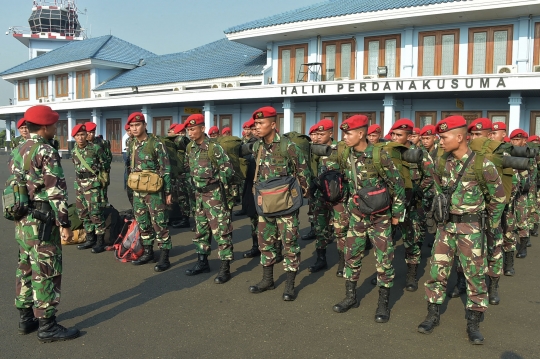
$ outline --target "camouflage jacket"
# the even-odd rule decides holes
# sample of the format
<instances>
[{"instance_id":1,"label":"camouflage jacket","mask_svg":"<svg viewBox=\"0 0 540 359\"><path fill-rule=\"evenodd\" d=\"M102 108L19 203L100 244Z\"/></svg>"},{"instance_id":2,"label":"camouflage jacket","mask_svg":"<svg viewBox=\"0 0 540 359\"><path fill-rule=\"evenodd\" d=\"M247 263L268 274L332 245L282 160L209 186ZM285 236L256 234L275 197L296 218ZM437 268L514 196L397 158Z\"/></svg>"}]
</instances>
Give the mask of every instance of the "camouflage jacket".
<instances>
[{"instance_id":1,"label":"camouflage jacket","mask_svg":"<svg viewBox=\"0 0 540 359\"><path fill-rule=\"evenodd\" d=\"M103 171L110 172L110 165L105 157L105 154L102 147L89 141L84 148L79 148L76 143L71 154L76 174L74 186L75 190L87 191L93 188L98 188L102 186L98 178L99 172ZM86 174L90 172L83 164L77 155L77 152L93 170L95 174L88 178L84 178L82 179L78 178L78 174Z\"/></svg>"},{"instance_id":2,"label":"camouflage jacket","mask_svg":"<svg viewBox=\"0 0 540 359\"><path fill-rule=\"evenodd\" d=\"M378 172L373 163L373 152L374 146L369 143L364 152L358 152L351 148L352 157L355 162L357 177L358 188L356 188L353 176L351 158L347 157L344 173L349 185L349 193L354 194L361 188L370 187L380 185L385 185L389 188L392 195L392 200L391 213L388 209L386 215L396 218L401 218L405 211L405 203L406 199L405 194L404 182L400 175L398 170L386 151L381 148L381 164L385 172L388 179L386 183L380 175L374 176L369 175ZM355 206L351 198L349 201L349 209L352 210Z\"/></svg>"},{"instance_id":3,"label":"camouflage jacket","mask_svg":"<svg viewBox=\"0 0 540 359\"><path fill-rule=\"evenodd\" d=\"M12 151L9 166L11 173L27 180L28 193L30 201L35 201L48 202L54 211L57 226L69 226L67 186L63 170L60 163L60 158L57 150L50 145L47 140L36 134L31 134L31 138L27 140L24 144ZM30 149L36 143L40 143L32 156L30 169L26 175L22 173L24 165L24 158L29 155Z\"/></svg>"},{"instance_id":4,"label":"camouflage jacket","mask_svg":"<svg viewBox=\"0 0 540 359\"><path fill-rule=\"evenodd\" d=\"M332 152L330 156L319 156L319 159L317 167L317 174L315 175L320 175L324 172L328 170L336 170L340 171L340 166L338 160L338 156L337 141L332 140L331 149L332 147Z\"/></svg>"},{"instance_id":5,"label":"camouflage jacket","mask_svg":"<svg viewBox=\"0 0 540 359\"><path fill-rule=\"evenodd\" d=\"M204 188L208 185L221 182L227 190L233 174L233 168L228 156L220 145L215 142L213 146L213 154L208 153L209 149L210 139L206 135L203 141L199 146L196 142L191 142L188 147L188 154L189 176L195 188L200 189ZM211 161L211 157L215 157L215 162ZM215 168L216 163L218 168Z\"/></svg>"},{"instance_id":6,"label":"camouflage jacket","mask_svg":"<svg viewBox=\"0 0 540 359\"><path fill-rule=\"evenodd\" d=\"M451 194L450 205L450 213L458 215L469 214L478 214L485 209L487 212L487 217L491 228L495 228L499 227L502 213L505 207L506 197L501 179L495 166L488 160L484 158L483 169L485 183L491 199L489 203L486 202L482 189L474 171L474 159L469 164L455 191ZM453 186L463 166L473 151L469 148L467 152L460 160L455 158L451 153L447 158L445 168L445 175L439 179L436 174L437 191L445 190ZM464 234L477 233L481 230L468 223L447 223L445 228L448 232Z\"/></svg>"},{"instance_id":7,"label":"camouflage jacket","mask_svg":"<svg viewBox=\"0 0 540 359\"><path fill-rule=\"evenodd\" d=\"M163 179L165 195L169 195L171 193L170 164L169 158L164 144L153 134L148 134L146 139L141 142L139 142L135 137L130 148L130 156L129 156L131 172L141 172L145 170L157 173ZM153 137L154 141L149 141L149 137ZM152 149L149 147L153 143Z\"/></svg>"},{"instance_id":8,"label":"camouflage jacket","mask_svg":"<svg viewBox=\"0 0 540 359\"><path fill-rule=\"evenodd\" d=\"M110 141L101 139L102 138L96 137L92 142L95 144L99 145L103 149L105 161L108 163L109 169L112 162L113 157L112 155Z\"/></svg>"},{"instance_id":9,"label":"camouflage jacket","mask_svg":"<svg viewBox=\"0 0 540 359\"><path fill-rule=\"evenodd\" d=\"M423 147L419 147L411 144L410 149L421 149L423 154L422 164L410 164L410 168L411 178L415 191L420 191L423 197L431 198L433 195L434 173L435 169L432 157L430 155Z\"/></svg>"},{"instance_id":10,"label":"camouflage jacket","mask_svg":"<svg viewBox=\"0 0 540 359\"><path fill-rule=\"evenodd\" d=\"M265 144L263 139L258 140L254 145L261 149L261 156L259 160L259 170L254 182L260 182L282 176L296 176L305 194L307 194L311 173L306 159L296 144L290 141L287 147L287 158L282 156L280 148L281 137L277 132L274 137L273 142L269 144ZM256 159L255 162L257 164L258 153L253 153Z\"/></svg>"},{"instance_id":11,"label":"camouflage jacket","mask_svg":"<svg viewBox=\"0 0 540 359\"><path fill-rule=\"evenodd\" d=\"M131 153L131 149L133 145L134 141L134 137L132 137L128 136L125 141L126 154L125 159L125 165L127 169L130 169Z\"/></svg>"},{"instance_id":12,"label":"camouflage jacket","mask_svg":"<svg viewBox=\"0 0 540 359\"><path fill-rule=\"evenodd\" d=\"M14 138L13 138L10 144L12 150L16 148L20 144L26 141L26 139L22 136L18 136Z\"/></svg>"}]
</instances>

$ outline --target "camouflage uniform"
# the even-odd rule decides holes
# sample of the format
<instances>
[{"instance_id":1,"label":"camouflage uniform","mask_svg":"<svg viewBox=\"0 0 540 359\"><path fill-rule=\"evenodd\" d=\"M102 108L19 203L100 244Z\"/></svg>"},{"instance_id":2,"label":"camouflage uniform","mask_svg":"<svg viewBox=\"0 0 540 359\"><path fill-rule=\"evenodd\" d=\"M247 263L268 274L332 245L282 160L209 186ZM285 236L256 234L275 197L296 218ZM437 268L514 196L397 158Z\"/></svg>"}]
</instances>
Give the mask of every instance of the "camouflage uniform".
<instances>
[{"instance_id":1,"label":"camouflage uniform","mask_svg":"<svg viewBox=\"0 0 540 359\"><path fill-rule=\"evenodd\" d=\"M188 147L188 155L190 175L195 191L195 211L196 233L194 240L197 254L210 255L211 251L210 240L212 234L218 243L218 255L223 262L233 260L233 250L231 216L229 201L226 195L233 172L233 169L228 156L220 145L216 143L213 144L213 153L209 154L210 139L206 136L200 146L193 141ZM210 158L215 157L215 162Z\"/></svg>"},{"instance_id":2,"label":"camouflage uniform","mask_svg":"<svg viewBox=\"0 0 540 359\"><path fill-rule=\"evenodd\" d=\"M178 203L183 215L186 217L195 217L195 196L194 189L192 184L191 177L189 170L189 166L186 158L183 166L187 169L186 172L180 174L180 176L177 180L178 184L178 192L177 190ZM178 145L185 136L180 135L176 137L174 142ZM184 156L186 157L185 151Z\"/></svg>"},{"instance_id":3,"label":"camouflage uniform","mask_svg":"<svg viewBox=\"0 0 540 359\"><path fill-rule=\"evenodd\" d=\"M524 238L529 237L529 223L528 221L530 213L530 208L528 200L528 193L523 191L523 189L527 182L529 177L529 171L519 171L518 174L518 190L517 197L515 203L515 214L516 232L520 238Z\"/></svg>"},{"instance_id":4,"label":"camouflage uniform","mask_svg":"<svg viewBox=\"0 0 540 359\"><path fill-rule=\"evenodd\" d=\"M43 138L36 134L31 134L31 138L12 152L9 166L12 174L21 174L25 157L29 155L30 148L36 143L40 144L32 157L30 169L26 175L29 199L34 203L42 202L49 205L52 209L56 223L47 242L41 242L38 237L38 231L39 221L29 214L16 223L16 239L19 245L18 267L16 273L16 295L15 304L18 309L34 307L34 315L38 318L53 318L60 300L62 265L62 252L59 227L70 227L67 206L67 187L62 168L60 164L58 152Z\"/></svg>"},{"instance_id":5,"label":"camouflage uniform","mask_svg":"<svg viewBox=\"0 0 540 359\"><path fill-rule=\"evenodd\" d=\"M503 214L502 221L501 219L504 238L502 248L504 252L515 252L518 239L516 231L516 207L517 199L519 195L519 177L518 172L514 169L514 175L512 178L512 189L510 201L507 205Z\"/></svg>"},{"instance_id":6,"label":"camouflage uniform","mask_svg":"<svg viewBox=\"0 0 540 359\"><path fill-rule=\"evenodd\" d=\"M105 220L103 214L103 210L104 206L102 186L98 178L99 172L109 170L102 148L95 144L88 142L84 148L78 148L76 143L71 153L75 171L75 177L74 188L76 192L76 208L79 217L83 222L86 233L94 233L102 236L105 232ZM95 173L93 174L84 166L76 154L77 151Z\"/></svg>"},{"instance_id":7,"label":"camouflage uniform","mask_svg":"<svg viewBox=\"0 0 540 359\"><path fill-rule=\"evenodd\" d=\"M113 157L112 155L110 141L102 139L101 137L95 137L92 143L99 145L102 149L104 154L105 163L108 169L107 171L109 178L109 182L102 187L103 199L106 205L108 202L108 187L110 183L110 170Z\"/></svg>"},{"instance_id":8,"label":"camouflage uniform","mask_svg":"<svg viewBox=\"0 0 540 359\"><path fill-rule=\"evenodd\" d=\"M125 188L127 193L128 199L132 207L133 207L133 190L128 186L127 185L127 180L129 175L131 171L131 163L130 165L131 157L131 152L135 139L134 137L128 136L128 138L126 138L125 144L126 148L126 152L124 155L125 169L124 184L124 188Z\"/></svg>"},{"instance_id":9,"label":"camouflage uniform","mask_svg":"<svg viewBox=\"0 0 540 359\"><path fill-rule=\"evenodd\" d=\"M26 137L25 139L22 135L16 137L11 140L10 145L12 150L18 147L19 145L20 144L26 141Z\"/></svg>"},{"instance_id":10,"label":"camouflage uniform","mask_svg":"<svg viewBox=\"0 0 540 359\"><path fill-rule=\"evenodd\" d=\"M133 202L135 219L139 225L144 246L152 246L155 238L158 242L158 245L161 249L168 250L172 249L172 244L167 226L168 222L168 215L165 197L171 193L170 168L169 160L165 146L157 137L152 134L148 134L148 138L140 142L135 138L133 144L133 150L135 152L130 154L130 161L133 157L131 169L131 172L141 172L147 170L157 173L163 180L163 189L155 193L150 193L134 191ZM154 140L150 140L152 136Z\"/></svg>"},{"instance_id":11,"label":"camouflage uniform","mask_svg":"<svg viewBox=\"0 0 540 359\"><path fill-rule=\"evenodd\" d=\"M448 278L456 253L464 269L464 273L467 283L467 299L466 308L473 311L484 312L487 308L488 300L485 278L485 271L487 266L484 248L485 242L483 233L478 221L467 223L455 223L451 220L443 226L439 226L437 231L432 253L430 274L431 278L425 283L426 293L426 299L431 303L440 304L444 302ZM502 182L494 165L485 159L483 165L486 186L491 198L490 202L486 204L482 190L473 169L474 162L469 164L456 190L451 196L450 215L479 215L482 211L487 210L488 228L499 228L502 213L504 209L506 198ZM449 154L446 162L444 174L448 174L440 178L440 182L437 186L437 191L450 187L455 181L465 162L472 153L470 148L460 161Z\"/></svg>"},{"instance_id":12,"label":"camouflage uniform","mask_svg":"<svg viewBox=\"0 0 540 359\"><path fill-rule=\"evenodd\" d=\"M537 203L537 189L538 177L539 173L537 163L539 157L530 159L531 165L529 174L531 174L530 181L530 189L527 198L528 198L529 214L528 218L529 230L532 231L534 227L534 225L539 223L540 221L539 211Z\"/></svg>"}]
</instances>

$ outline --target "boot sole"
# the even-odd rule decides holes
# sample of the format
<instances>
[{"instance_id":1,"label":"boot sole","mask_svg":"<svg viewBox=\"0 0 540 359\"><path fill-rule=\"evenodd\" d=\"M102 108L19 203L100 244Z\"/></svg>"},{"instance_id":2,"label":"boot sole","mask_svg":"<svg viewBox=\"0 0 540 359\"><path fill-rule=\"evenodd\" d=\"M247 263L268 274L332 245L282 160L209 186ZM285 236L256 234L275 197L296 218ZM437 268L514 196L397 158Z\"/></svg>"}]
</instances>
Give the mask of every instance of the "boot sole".
<instances>
[{"instance_id":1,"label":"boot sole","mask_svg":"<svg viewBox=\"0 0 540 359\"><path fill-rule=\"evenodd\" d=\"M171 267L170 264L165 268L159 268L156 266L154 267L154 271L158 273L168 270Z\"/></svg>"},{"instance_id":2,"label":"boot sole","mask_svg":"<svg viewBox=\"0 0 540 359\"><path fill-rule=\"evenodd\" d=\"M483 345L484 343L484 341L479 341L477 340L473 341L469 340L470 343L474 345Z\"/></svg>"},{"instance_id":3,"label":"boot sole","mask_svg":"<svg viewBox=\"0 0 540 359\"><path fill-rule=\"evenodd\" d=\"M200 271L196 272L197 273L191 272L186 272L185 274L189 276L193 276L204 273L210 273L210 268Z\"/></svg>"},{"instance_id":4,"label":"boot sole","mask_svg":"<svg viewBox=\"0 0 540 359\"><path fill-rule=\"evenodd\" d=\"M416 292L418 290L418 286L414 286L408 285L410 286L406 286L405 289L406 291L411 292Z\"/></svg>"},{"instance_id":5,"label":"boot sole","mask_svg":"<svg viewBox=\"0 0 540 359\"><path fill-rule=\"evenodd\" d=\"M416 330L420 333L428 335L430 334L434 331L435 327L430 330L425 330L424 328L420 328L420 327Z\"/></svg>"},{"instance_id":6,"label":"boot sole","mask_svg":"<svg viewBox=\"0 0 540 359\"><path fill-rule=\"evenodd\" d=\"M341 308L341 307L337 310L336 306L335 306L332 308L334 312L339 313L344 313L353 308L357 308L359 303L358 302L353 305L347 308Z\"/></svg>"},{"instance_id":7,"label":"boot sole","mask_svg":"<svg viewBox=\"0 0 540 359\"><path fill-rule=\"evenodd\" d=\"M224 284L231 280L231 276L230 275L226 278L222 278L224 279L218 278L220 279L216 278L214 279L214 283L217 284Z\"/></svg>"},{"instance_id":8,"label":"boot sole","mask_svg":"<svg viewBox=\"0 0 540 359\"><path fill-rule=\"evenodd\" d=\"M504 272L504 275L507 276L514 276L515 274L515 272Z\"/></svg>"},{"instance_id":9,"label":"boot sole","mask_svg":"<svg viewBox=\"0 0 540 359\"><path fill-rule=\"evenodd\" d=\"M328 268L327 264L326 266L322 267L323 268L318 268L308 267L308 271L311 273L316 273L323 270L327 270Z\"/></svg>"},{"instance_id":10,"label":"boot sole","mask_svg":"<svg viewBox=\"0 0 540 359\"><path fill-rule=\"evenodd\" d=\"M78 333L72 336L63 338L58 338L42 339L38 337L38 341L41 343L48 343L60 341L65 341L75 339L79 337L80 336L80 332L78 332Z\"/></svg>"},{"instance_id":11,"label":"boot sole","mask_svg":"<svg viewBox=\"0 0 540 359\"><path fill-rule=\"evenodd\" d=\"M268 290L273 290L275 289L275 285L273 285L273 286L265 288L264 290L255 291L251 291L251 290L250 288L250 293L255 294L259 294L264 292Z\"/></svg>"},{"instance_id":12,"label":"boot sole","mask_svg":"<svg viewBox=\"0 0 540 359\"><path fill-rule=\"evenodd\" d=\"M339 271L337 272L336 273L336 277L338 277L342 278L344 274L343 271Z\"/></svg>"}]
</instances>

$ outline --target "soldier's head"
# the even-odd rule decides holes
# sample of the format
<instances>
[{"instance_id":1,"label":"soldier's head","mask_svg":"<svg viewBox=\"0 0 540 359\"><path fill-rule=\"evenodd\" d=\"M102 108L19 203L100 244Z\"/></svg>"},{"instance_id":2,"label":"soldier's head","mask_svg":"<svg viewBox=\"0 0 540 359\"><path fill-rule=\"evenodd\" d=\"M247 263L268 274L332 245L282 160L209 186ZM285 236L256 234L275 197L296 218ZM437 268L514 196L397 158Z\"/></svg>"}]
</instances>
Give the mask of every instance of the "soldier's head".
<instances>
[{"instance_id":1,"label":"soldier's head","mask_svg":"<svg viewBox=\"0 0 540 359\"><path fill-rule=\"evenodd\" d=\"M332 120L328 119L321 119L316 125L316 130L315 143L320 144L330 145L332 142L333 130L334 124Z\"/></svg>"},{"instance_id":2,"label":"soldier's head","mask_svg":"<svg viewBox=\"0 0 540 359\"><path fill-rule=\"evenodd\" d=\"M487 138L489 137L492 131L492 124L490 120L486 118L479 118L470 123L468 127L468 131L470 134L471 140L482 137Z\"/></svg>"},{"instance_id":3,"label":"soldier's head","mask_svg":"<svg viewBox=\"0 0 540 359\"><path fill-rule=\"evenodd\" d=\"M422 143L423 146L430 152L433 148L436 140L435 127L434 125L427 125L422 128L420 132L420 136Z\"/></svg>"},{"instance_id":4,"label":"soldier's head","mask_svg":"<svg viewBox=\"0 0 540 359\"><path fill-rule=\"evenodd\" d=\"M276 111L273 107L267 106L268 107L263 107L257 110L253 113L252 117L253 121L254 119L256 136L260 138L267 138L275 135L276 129L276 123L277 115Z\"/></svg>"},{"instance_id":5,"label":"soldier's head","mask_svg":"<svg viewBox=\"0 0 540 359\"><path fill-rule=\"evenodd\" d=\"M540 137L536 135L532 135L534 136L530 136L527 141L528 143L539 144L540 142Z\"/></svg>"},{"instance_id":6,"label":"soldier's head","mask_svg":"<svg viewBox=\"0 0 540 359\"><path fill-rule=\"evenodd\" d=\"M529 136L528 137L528 133L521 129L517 129L513 131L512 131L509 137L513 146L521 147L526 145L527 140Z\"/></svg>"},{"instance_id":7,"label":"soldier's head","mask_svg":"<svg viewBox=\"0 0 540 359\"><path fill-rule=\"evenodd\" d=\"M313 143L317 143L316 142L318 138L317 128L317 124L311 126L308 134L310 138Z\"/></svg>"},{"instance_id":8,"label":"soldier's head","mask_svg":"<svg viewBox=\"0 0 540 359\"><path fill-rule=\"evenodd\" d=\"M382 135L382 131L381 127L377 124L370 125L367 131L367 138L370 144L375 144L379 142Z\"/></svg>"},{"instance_id":9,"label":"soldier's head","mask_svg":"<svg viewBox=\"0 0 540 359\"><path fill-rule=\"evenodd\" d=\"M81 148L85 147L88 142L87 139L87 133L86 129L85 124L78 124L73 128L72 132L72 136L75 140L76 143L79 148Z\"/></svg>"},{"instance_id":10,"label":"soldier's head","mask_svg":"<svg viewBox=\"0 0 540 359\"><path fill-rule=\"evenodd\" d=\"M28 139L29 137L29 133L28 128L26 124L26 120L23 118L21 118L17 123L17 128L20 134L23 138Z\"/></svg>"},{"instance_id":11,"label":"soldier's head","mask_svg":"<svg viewBox=\"0 0 540 359\"><path fill-rule=\"evenodd\" d=\"M343 132L342 138L346 145L350 147L354 147L366 144L367 146L367 140L368 120L367 116L363 115L355 115L342 122L340 128Z\"/></svg>"},{"instance_id":12,"label":"soldier's head","mask_svg":"<svg viewBox=\"0 0 540 359\"><path fill-rule=\"evenodd\" d=\"M504 142L504 140L507 135L507 128L505 123L503 122L494 122L492 126L492 131L490 134L490 138L497 141Z\"/></svg>"},{"instance_id":13,"label":"soldier's head","mask_svg":"<svg viewBox=\"0 0 540 359\"><path fill-rule=\"evenodd\" d=\"M132 133L131 132L130 125L128 124L126 124L124 128L125 128L125 130L129 137L133 137Z\"/></svg>"},{"instance_id":14,"label":"soldier's head","mask_svg":"<svg viewBox=\"0 0 540 359\"><path fill-rule=\"evenodd\" d=\"M175 135L184 136L186 135L186 131L185 128L186 124L184 123L179 123L181 124L177 124L174 128L174 133Z\"/></svg>"},{"instance_id":15,"label":"soldier's head","mask_svg":"<svg viewBox=\"0 0 540 359\"><path fill-rule=\"evenodd\" d=\"M250 119L243 124L244 135L243 136L248 139L252 137L252 128L254 127L254 123L255 124L253 119Z\"/></svg>"},{"instance_id":16,"label":"soldier's head","mask_svg":"<svg viewBox=\"0 0 540 359\"><path fill-rule=\"evenodd\" d=\"M95 123L91 122L86 122L84 124L86 128L87 136L87 140L91 142L92 141L95 139L96 135L96 130L97 126Z\"/></svg>"},{"instance_id":17,"label":"soldier's head","mask_svg":"<svg viewBox=\"0 0 540 359\"><path fill-rule=\"evenodd\" d=\"M168 130L168 136L175 136L175 132L174 130L177 125L178 124L171 124Z\"/></svg>"},{"instance_id":18,"label":"soldier's head","mask_svg":"<svg viewBox=\"0 0 540 359\"><path fill-rule=\"evenodd\" d=\"M232 136L232 132L230 128L231 127L225 127L222 129L221 136Z\"/></svg>"},{"instance_id":19,"label":"soldier's head","mask_svg":"<svg viewBox=\"0 0 540 359\"><path fill-rule=\"evenodd\" d=\"M26 111L24 116L29 133L34 133L39 135L47 140L53 139L56 134L57 127L57 123L59 118L59 114L51 109L49 106L37 105L30 108Z\"/></svg>"},{"instance_id":20,"label":"soldier's head","mask_svg":"<svg viewBox=\"0 0 540 359\"><path fill-rule=\"evenodd\" d=\"M211 126L208 132L208 136L211 138L218 138L220 135L219 128L216 126Z\"/></svg>"},{"instance_id":21,"label":"soldier's head","mask_svg":"<svg viewBox=\"0 0 540 359\"><path fill-rule=\"evenodd\" d=\"M205 120L203 114L193 114L188 117L185 122L185 129L186 127L188 137L193 141L199 144L204 140L205 136Z\"/></svg>"},{"instance_id":22,"label":"soldier's head","mask_svg":"<svg viewBox=\"0 0 540 359\"><path fill-rule=\"evenodd\" d=\"M445 152L454 152L460 150L462 150L468 146L467 137L467 127L466 120L461 116L452 116L440 121L436 126L436 131L440 137L440 145Z\"/></svg>"},{"instance_id":23,"label":"soldier's head","mask_svg":"<svg viewBox=\"0 0 540 359\"><path fill-rule=\"evenodd\" d=\"M128 118L127 124L130 126L130 129L133 136L138 139L143 139L147 132L146 131L147 125L145 121L145 115L139 112L136 112L131 114Z\"/></svg>"},{"instance_id":24,"label":"soldier's head","mask_svg":"<svg viewBox=\"0 0 540 359\"><path fill-rule=\"evenodd\" d=\"M420 136L420 129L418 128L414 128L412 133L410 136L410 141L414 146L418 145L421 139Z\"/></svg>"},{"instance_id":25,"label":"soldier's head","mask_svg":"<svg viewBox=\"0 0 540 359\"><path fill-rule=\"evenodd\" d=\"M408 119L404 118L396 121L393 125L391 129L392 138L392 142L395 142L403 145L407 145L409 141L414 128L413 122Z\"/></svg>"}]
</instances>

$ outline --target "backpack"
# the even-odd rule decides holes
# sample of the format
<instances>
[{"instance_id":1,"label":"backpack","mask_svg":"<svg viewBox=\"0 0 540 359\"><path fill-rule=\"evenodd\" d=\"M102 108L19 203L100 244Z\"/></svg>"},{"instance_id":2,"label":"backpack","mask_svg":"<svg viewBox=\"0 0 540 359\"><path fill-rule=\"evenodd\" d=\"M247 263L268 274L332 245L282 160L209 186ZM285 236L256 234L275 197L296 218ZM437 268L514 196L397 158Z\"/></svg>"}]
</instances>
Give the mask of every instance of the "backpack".
<instances>
[{"instance_id":1,"label":"backpack","mask_svg":"<svg viewBox=\"0 0 540 359\"><path fill-rule=\"evenodd\" d=\"M83 223L79 217L77 213L75 204L69 204L68 207L68 216L71 224L71 228L73 231L78 230L83 228Z\"/></svg>"},{"instance_id":2,"label":"backpack","mask_svg":"<svg viewBox=\"0 0 540 359\"><path fill-rule=\"evenodd\" d=\"M183 151L179 151L174 141L174 137L164 137L159 138L164 145L166 149L168 155L171 168L171 178L175 179L185 172L184 166L185 158ZM149 149L153 148L155 140L152 136L149 140L149 146L144 147Z\"/></svg>"},{"instance_id":3,"label":"backpack","mask_svg":"<svg viewBox=\"0 0 540 359\"><path fill-rule=\"evenodd\" d=\"M104 208L105 228L104 241L105 245L113 245L116 240L120 234L122 230L124 223L123 219L120 215L117 209L111 206Z\"/></svg>"},{"instance_id":4,"label":"backpack","mask_svg":"<svg viewBox=\"0 0 540 359\"><path fill-rule=\"evenodd\" d=\"M339 171L335 170L331 170L323 173L317 178L317 186L319 190L322 194L324 200L329 203L334 204L341 202L344 196L345 190L344 182L344 178L343 174Z\"/></svg>"},{"instance_id":5,"label":"backpack","mask_svg":"<svg viewBox=\"0 0 540 359\"><path fill-rule=\"evenodd\" d=\"M114 251L115 257L118 261L126 263L137 260L144 252L138 223L134 220L129 220L125 219L121 232L112 246L105 247L107 251Z\"/></svg>"}]
</instances>

